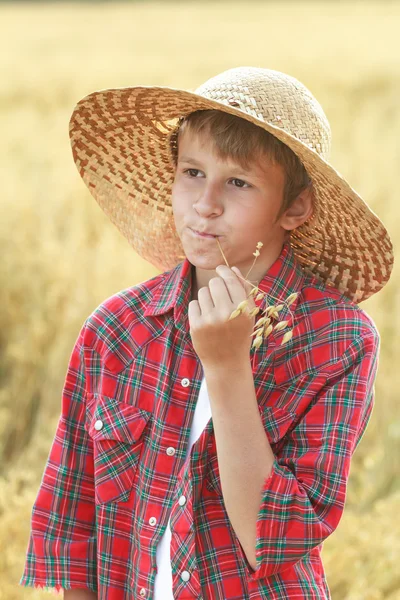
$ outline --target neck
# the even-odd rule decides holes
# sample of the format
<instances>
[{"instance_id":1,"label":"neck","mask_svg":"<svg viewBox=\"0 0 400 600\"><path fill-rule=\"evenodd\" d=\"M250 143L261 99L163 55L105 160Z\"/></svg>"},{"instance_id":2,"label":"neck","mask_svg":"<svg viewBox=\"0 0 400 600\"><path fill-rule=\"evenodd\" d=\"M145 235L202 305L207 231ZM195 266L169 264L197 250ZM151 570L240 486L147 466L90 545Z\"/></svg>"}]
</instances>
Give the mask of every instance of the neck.
<instances>
[{"instance_id":1,"label":"neck","mask_svg":"<svg viewBox=\"0 0 400 600\"><path fill-rule=\"evenodd\" d=\"M198 290L197 286L195 269L196 268L192 267L192 281L191 292L191 296L190 300L197 300L198 298Z\"/></svg>"}]
</instances>

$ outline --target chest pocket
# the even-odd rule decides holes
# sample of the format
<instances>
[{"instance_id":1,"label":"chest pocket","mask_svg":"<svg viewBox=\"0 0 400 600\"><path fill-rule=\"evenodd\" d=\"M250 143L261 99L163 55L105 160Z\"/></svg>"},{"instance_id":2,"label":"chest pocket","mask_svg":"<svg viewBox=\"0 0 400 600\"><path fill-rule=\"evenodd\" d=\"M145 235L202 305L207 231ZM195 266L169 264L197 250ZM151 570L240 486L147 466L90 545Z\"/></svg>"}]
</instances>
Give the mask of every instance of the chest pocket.
<instances>
[{"instance_id":1,"label":"chest pocket","mask_svg":"<svg viewBox=\"0 0 400 600\"><path fill-rule=\"evenodd\" d=\"M279 453L280 449L285 445L285 438L290 429L295 426L297 416L292 413L276 407L265 407L260 410L260 415L264 426L264 430L273 451L275 455ZM216 450L215 439L213 435L208 452L208 460L206 482L207 488L216 492L221 495L222 491L219 468Z\"/></svg>"},{"instance_id":2,"label":"chest pocket","mask_svg":"<svg viewBox=\"0 0 400 600\"><path fill-rule=\"evenodd\" d=\"M151 413L135 406L108 397L95 394L89 394L87 401L85 428L93 440L95 492L96 503L102 504L114 501L125 501L129 499L143 446L145 427L151 417Z\"/></svg>"}]
</instances>

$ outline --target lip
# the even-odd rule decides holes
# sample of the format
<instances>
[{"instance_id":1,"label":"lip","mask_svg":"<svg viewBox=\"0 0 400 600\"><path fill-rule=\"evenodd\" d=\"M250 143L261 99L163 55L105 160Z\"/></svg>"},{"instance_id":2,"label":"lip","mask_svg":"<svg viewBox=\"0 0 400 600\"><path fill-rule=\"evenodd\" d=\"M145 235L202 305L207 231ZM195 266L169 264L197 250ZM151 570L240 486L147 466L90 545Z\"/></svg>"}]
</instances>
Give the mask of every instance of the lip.
<instances>
[{"instance_id":1,"label":"lip","mask_svg":"<svg viewBox=\"0 0 400 600\"><path fill-rule=\"evenodd\" d=\"M216 238L220 236L204 233L199 232L191 228L191 230L196 236L206 238Z\"/></svg>"}]
</instances>

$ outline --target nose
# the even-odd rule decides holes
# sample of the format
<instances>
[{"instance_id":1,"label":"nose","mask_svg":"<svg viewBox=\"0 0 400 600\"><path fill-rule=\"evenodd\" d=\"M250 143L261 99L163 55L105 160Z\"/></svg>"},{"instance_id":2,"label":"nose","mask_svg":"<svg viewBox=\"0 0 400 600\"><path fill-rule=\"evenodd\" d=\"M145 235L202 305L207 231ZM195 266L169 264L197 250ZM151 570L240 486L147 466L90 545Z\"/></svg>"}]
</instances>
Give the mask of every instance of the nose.
<instances>
[{"instance_id":1,"label":"nose","mask_svg":"<svg viewBox=\"0 0 400 600\"><path fill-rule=\"evenodd\" d=\"M198 214L204 218L216 215L220 215L223 211L222 195L218 185L211 182L206 182L202 188L193 206Z\"/></svg>"}]
</instances>

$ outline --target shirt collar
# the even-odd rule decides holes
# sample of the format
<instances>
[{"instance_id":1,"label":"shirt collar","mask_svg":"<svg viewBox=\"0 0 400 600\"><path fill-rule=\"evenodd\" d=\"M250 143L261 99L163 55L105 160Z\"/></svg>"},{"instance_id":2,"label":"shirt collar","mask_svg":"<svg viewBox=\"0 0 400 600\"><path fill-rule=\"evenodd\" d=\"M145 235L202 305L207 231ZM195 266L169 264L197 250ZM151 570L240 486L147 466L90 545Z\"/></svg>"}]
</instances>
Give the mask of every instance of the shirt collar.
<instances>
[{"instance_id":1,"label":"shirt collar","mask_svg":"<svg viewBox=\"0 0 400 600\"><path fill-rule=\"evenodd\" d=\"M155 291L152 299L144 313L144 317L162 315L173 310L173 316L176 326L185 334L189 335L188 312L188 306L191 296L191 289L194 273L194 267L187 258L171 270L165 273L161 282ZM266 300L268 305L280 303L293 293L298 293L302 289L305 275L300 264L297 260L289 240L284 242L281 253L270 267L257 287L268 296ZM290 309L293 314L299 297L291 304ZM265 300L255 301L257 306L265 305ZM284 313L282 310L282 318Z\"/></svg>"}]
</instances>

